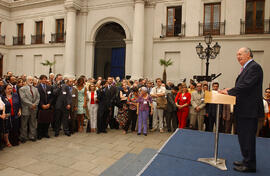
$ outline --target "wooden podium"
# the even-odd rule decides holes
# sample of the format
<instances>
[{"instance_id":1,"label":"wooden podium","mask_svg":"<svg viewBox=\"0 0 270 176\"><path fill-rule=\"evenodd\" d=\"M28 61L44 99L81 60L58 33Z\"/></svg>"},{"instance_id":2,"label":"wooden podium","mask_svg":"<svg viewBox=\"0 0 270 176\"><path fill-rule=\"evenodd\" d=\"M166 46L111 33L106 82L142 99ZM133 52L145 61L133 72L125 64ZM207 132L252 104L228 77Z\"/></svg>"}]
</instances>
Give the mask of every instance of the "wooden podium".
<instances>
[{"instance_id":1,"label":"wooden podium","mask_svg":"<svg viewBox=\"0 0 270 176\"><path fill-rule=\"evenodd\" d=\"M218 104L217 108L216 121L215 143L215 145L214 158L199 158L198 161L206 163L218 168L219 169L223 170L227 170L225 159L218 158L218 151L219 133L219 104L235 105L236 101L236 97L232 96L226 95L221 94L215 91L210 92L208 91L205 92L205 97L204 102L207 103L214 104Z\"/></svg>"}]
</instances>

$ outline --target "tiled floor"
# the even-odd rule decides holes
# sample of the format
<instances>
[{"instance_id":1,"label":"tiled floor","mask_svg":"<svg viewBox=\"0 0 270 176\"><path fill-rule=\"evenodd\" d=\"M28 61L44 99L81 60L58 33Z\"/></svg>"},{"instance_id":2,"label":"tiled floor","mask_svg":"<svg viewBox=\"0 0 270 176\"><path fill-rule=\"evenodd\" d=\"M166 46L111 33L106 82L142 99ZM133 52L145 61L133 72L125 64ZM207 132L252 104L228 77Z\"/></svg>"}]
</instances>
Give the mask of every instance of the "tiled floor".
<instances>
[{"instance_id":1,"label":"tiled floor","mask_svg":"<svg viewBox=\"0 0 270 176\"><path fill-rule=\"evenodd\" d=\"M53 137L35 142L29 141L16 147L6 148L2 151L0 151L0 176L38 176L36 175L45 176L97 176L107 168L109 167L127 153L133 153L137 154L146 148L159 149L169 137L173 133L165 133L153 132L148 134L148 136L139 136L135 133L129 133L124 135L121 130L109 130L107 134L83 133L77 133L70 137L61 135L57 138Z\"/></svg>"}]
</instances>

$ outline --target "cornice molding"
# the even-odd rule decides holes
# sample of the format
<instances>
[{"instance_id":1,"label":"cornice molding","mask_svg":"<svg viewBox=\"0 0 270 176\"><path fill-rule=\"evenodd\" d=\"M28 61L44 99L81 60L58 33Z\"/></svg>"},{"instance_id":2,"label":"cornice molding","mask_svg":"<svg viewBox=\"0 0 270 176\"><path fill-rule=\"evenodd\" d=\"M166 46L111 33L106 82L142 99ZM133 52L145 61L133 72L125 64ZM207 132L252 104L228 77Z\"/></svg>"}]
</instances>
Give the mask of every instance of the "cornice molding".
<instances>
[{"instance_id":1,"label":"cornice molding","mask_svg":"<svg viewBox=\"0 0 270 176\"><path fill-rule=\"evenodd\" d=\"M65 16L66 12L65 10L60 11L58 10L59 11L45 12L37 13L33 14L29 14L20 16L14 16L11 18L9 19L13 21L14 21L26 19L39 18L50 16L56 16L61 15Z\"/></svg>"},{"instance_id":2,"label":"cornice molding","mask_svg":"<svg viewBox=\"0 0 270 176\"><path fill-rule=\"evenodd\" d=\"M44 4L53 3L51 2L55 3L57 2L64 3L64 0L29 0L25 1L15 1L9 4L11 5L9 7L11 8L15 8L29 6L40 4Z\"/></svg>"},{"instance_id":3,"label":"cornice molding","mask_svg":"<svg viewBox=\"0 0 270 176\"><path fill-rule=\"evenodd\" d=\"M65 43L56 43L52 44L49 43L45 44L30 45L32 44L25 45L21 45L19 46L9 45L3 46L4 49L12 50L17 49L28 49L43 48L50 48L61 47L65 47Z\"/></svg>"},{"instance_id":4,"label":"cornice molding","mask_svg":"<svg viewBox=\"0 0 270 176\"><path fill-rule=\"evenodd\" d=\"M97 10L102 9L115 8L120 7L133 6L134 4L134 2L130 1L128 2L121 2L111 3L96 5L90 5L88 6L88 10Z\"/></svg>"},{"instance_id":5,"label":"cornice molding","mask_svg":"<svg viewBox=\"0 0 270 176\"><path fill-rule=\"evenodd\" d=\"M217 36L213 36L213 42L216 41L242 41L253 40L251 41L258 40L269 40L270 42L270 34L250 34L248 35L231 35ZM164 43L181 42L202 42L204 41L204 37L198 36L191 36L189 37L174 37L158 38L153 38L153 43Z\"/></svg>"}]
</instances>

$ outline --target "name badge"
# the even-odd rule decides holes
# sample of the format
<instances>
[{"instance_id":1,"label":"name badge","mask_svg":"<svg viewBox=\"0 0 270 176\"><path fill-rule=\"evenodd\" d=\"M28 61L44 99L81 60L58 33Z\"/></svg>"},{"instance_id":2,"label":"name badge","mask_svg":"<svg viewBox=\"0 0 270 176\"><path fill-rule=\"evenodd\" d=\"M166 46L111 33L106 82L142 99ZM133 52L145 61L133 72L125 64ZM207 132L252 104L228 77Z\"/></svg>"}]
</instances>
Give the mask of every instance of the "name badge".
<instances>
[{"instance_id":1,"label":"name badge","mask_svg":"<svg viewBox=\"0 0 270 176\"><path fill-rule=\"evenodd\" d=\"M144 104L147 104L147 101L144 101Z\"/></svg>"},{"instance_id":2,"label":"name badge","mask_svg":"<svg viewBox=\"0 0 270 176\"><path fill-rule=\"evenodd\" d=\"M204 101L204 98L202 98L201 101Z\"/></svg>"},{"instance_id":3,"label":"name badge","mask_svg":"<svg viewBox=\"0 0 270 176\"><path fill-rule=\"evenodd\" d=\"M51 94L51 91L48 91L47 94Z\"/></svg>"},{"instance_id":4,"label":"name badge","mask_svg":"<svg viewBox=\"0 0 270 176\"><path fill-rule=\"evenodd\" d=\"M75 93L74 95L73 93L72 97L76 97Z\"/></svg>"},{"instance_id":5,"label":"name badge","mask_svg":"<svg viewBox=\"0 0 270 176\"><path fill-rule=\"evenodd\" d=\"M66 92L63 92L63 95L66 95Z\"/></svg>"},{"instance_id":6,"label":"name badge","mask_svg":"<svg viewBox=\"0 0 270 176\"><path fill-rule=\"evenodd\" d=\"M188 98L184 97L183 96L183 100L186 100Z\"/></svg>"},{"instance_id":7,"label":"name badge","mask_svg":"<svg viewBox=\"0 0 270 176\"><path fill-rule=\"evenodd\" d=\"M126 97L126 94L123 94L124 97Z\"/></svg>"}]
</instances>

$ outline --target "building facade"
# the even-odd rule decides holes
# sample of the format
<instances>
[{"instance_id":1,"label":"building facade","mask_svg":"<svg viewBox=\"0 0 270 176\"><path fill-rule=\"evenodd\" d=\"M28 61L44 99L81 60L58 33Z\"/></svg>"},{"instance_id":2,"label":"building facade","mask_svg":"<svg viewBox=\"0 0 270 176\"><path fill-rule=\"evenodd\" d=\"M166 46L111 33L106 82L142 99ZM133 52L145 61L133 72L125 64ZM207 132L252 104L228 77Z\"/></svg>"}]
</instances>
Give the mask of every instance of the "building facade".
<instances>
[{"instance_id":1,"label":"building facade","mask_svg":"<svg viewBox=\"0 0 270 176\"><path fill-rule=\"evenodd\" d=\"M250 47L254 53L254 59L261 64L264 70L264 88L270 84L270 0L16 0L0 0L0 67L2 74L10 70L19 75L24 73L33 75L48 74L48 68L41 65L45 60L56 61L53 72L77 76L84 74L88 77L104 76L131 75L133 79L144 77L152 79L162 76L163 69L159 64L159 59L172 59L173 65L167 68L167 79L174 82L179 82L185 78L189 79L196 75L205 74L205 60L199 59L195 49L200 42L205 46L204 35L211 33L213 37L213 43L218 42L221 47L220 53L216 58L210 61L209 74L223 74L215 80L220 82L222 87L232 87L235 79L239 73L240 67L236 58L236 51L243 46Z\"/></svg>"}]
</instances>

